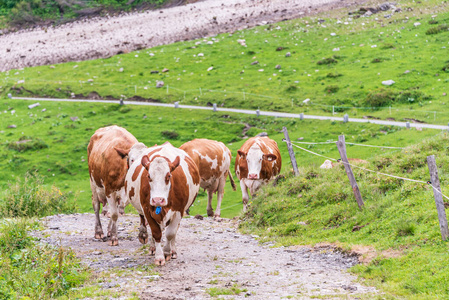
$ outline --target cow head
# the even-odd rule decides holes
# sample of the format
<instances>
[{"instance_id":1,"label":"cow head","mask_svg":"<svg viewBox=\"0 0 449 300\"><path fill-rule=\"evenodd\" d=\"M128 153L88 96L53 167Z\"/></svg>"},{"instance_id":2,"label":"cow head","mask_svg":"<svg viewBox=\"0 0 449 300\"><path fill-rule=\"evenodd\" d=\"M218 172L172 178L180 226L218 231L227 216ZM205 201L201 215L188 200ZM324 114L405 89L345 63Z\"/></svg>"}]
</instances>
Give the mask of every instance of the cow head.
<instances>
[{"instance_id":1,"label":"cow head","mask_svg":"<svg viewBox=\"0 0 449 300\"><path fill-rule=\"evenodd\" d=\"M241 159L245 159L247 163L248 169L248 179L255 180L260 179L260 175L262 168L262 163L265 159L265 161L272 161L277 159L277 155L269 153L265 155L259 146L253 145L246 153L238 149L238 154L240 155Z\"/></svg>"},{"instance_id":2,"label":"cow head","mask_svg":"<svg viewBox=\"0 0 449 300\"><path fill-rule=\"evenodd\" d=\"M168 202L168 198L172 180L171 179L172 175L171 173L179 166L180 162L180 158L178 155L172 163L168 158L157 155L153 157L151 161L147 154L142 157L141 163L148 172L148 177L150 188L150 206L167 206Z\"/></svg>"},{"instance_id":3,"label":"cow head","mask_svg":"<svg viewBox=\"0 0 449 300\"><path fill-rule=\"evenodd\" d=\"M126 157L127 157L127 168L129 169L130 167L133 163L142 153L147 147L142 143L135 143L131 148L126 150L115 147L114 148L119 155L122 159Z\"/></svg>"}]
</instances>

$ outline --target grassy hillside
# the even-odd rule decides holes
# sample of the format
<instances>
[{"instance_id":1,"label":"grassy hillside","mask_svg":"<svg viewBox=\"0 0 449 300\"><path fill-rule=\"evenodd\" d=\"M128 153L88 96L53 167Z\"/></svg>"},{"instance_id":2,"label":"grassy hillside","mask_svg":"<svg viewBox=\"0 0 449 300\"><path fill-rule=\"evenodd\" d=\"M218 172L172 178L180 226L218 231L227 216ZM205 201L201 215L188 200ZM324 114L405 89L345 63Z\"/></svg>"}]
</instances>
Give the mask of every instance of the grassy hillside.
<instances>
[{"instance_id":1,"label":"grassy hillside","mask_svg":"<svg viewBox=\"0 0 449 300\"><path fill-rule=\"evenodd\" d=\"M396 5L403 11L385 19L391 11L357 19L346 10L324 14L314 18L305 18L273 24L197 40L178 43L97 60L15 70L0 74L3 93L10 92L12 88L19 89L21 94L34 94L44 96L70 97L72 93L77 95L96 96L119 98L142 97L164 102L180 101L186 104L206 104L210 102L225 106L322 114L330 114L334 105L335 112L341 116L345 113L355 117L370 116L400 120L412 118L431 123L447 124L448 116L447 100L449 73L447 57L449 32L447 28L449 20L448 3L430 0L417 3L405 0ZM397 82L391 86L381 85L384 80L393 80ZM164 88L156 88L157 81L164 81ZM308 105L302 103L305 98L312 99ZM245 40L246 47L240 44L238 40Z\"/></svg>"},{"instance_id":2,"label":"grassy hillside","mask_svg":"<svg viewBox=\"0 0 449 300\"><path fill-rule=\"evenodd\" d=\"M159 7L171 1L169 0L94 0L35 0L31 1L17 0L6 0L0 2L0 28L9 27L15 27L32 26L38 24L49 24L53 23L58 24L68 22L80 17L95 16L107 13L117 13L134 9L143 9Z\"/></svg>"},{"instance_id":3,"label":"grassy hillside","mask_svg":"<svg viewBox=\"0 0 449 300\"><path fill-rule=\"evenodd\" d=\"M278 245L290 245L324 243L331 243L345 250L352 250L364 254L363 257L368 263L356 266L351 270L376 286L392 295L413 299L444 299L449 297L448 280L449 262L448 243L441 240L438 219L431 187L425 184L400 180L353 168L365 205L363 211L359 210L343 166L339 165L332 169L321 170L315 166L303 166L299 178L290 176L276 186L272 184L261 191L244 218L243 229L261 235L261 239L275 240ZM449 134L444 133L394 153L380 154L369 159L363 167L389 174L425 181L430 180L426 159L427 155L435 155L439 171L439 176L443 193L449 194L448 183L448 150ZM352 147L347 153L352 154Z\"/></svg>"},{"instance_id":4,"label":"grassy hillside","mask_svg":"<svg viewBox=\"0 0 449 300\"><path fill-rule=\"evenodd\" d=\"M3 190L8 184L24 176L27 171L36 171L46 177L45 183L49 185L54 184L72 199L76 198L81 211L92 211L86 151L90 136L100 127L116 124L125 128L147 145L161 144L168 140L176 146L195 138L207 138L222 141L230 148L234 156L245 140L242 135L245 126L252 126L246 134L251 137L264 130L278 142L283 158L285 172L289 171L289 160L285 145L282 141L283 134L279 132L283 126L288 126L292 140L303 137L303 141L318 142L336 139L338 135L344 133L348 142L361 142L386 146L408 146L439 132L434 130L412 131L390 127L381 127L369 124L353 124L325 121L321 122L256 117L200 111L178 110L171 108L159 108L110 104L63 103L41 102L41 106L28 110L28 105L35 102L4 99L0 101L0 138L2 142L0 149L0 168L3 170L0 175L0 183ZM226 217L236 216L241 209L241 191L234 192L227 183L222 215ZM359 147L350 153L350 157L366 159L377 153L391 152L396 150L378 149ZM297 151L298 165L312 164L318 166L323 162L322 158L311 158L303 152ZM205 193L201 193L191 213L205 214ZM336 146L326 145L316 151L326 155L338 157ZM18 128L6 128L15 124ZM172 140L173 133L179 135Z\"/></svg>"}]
</instances>

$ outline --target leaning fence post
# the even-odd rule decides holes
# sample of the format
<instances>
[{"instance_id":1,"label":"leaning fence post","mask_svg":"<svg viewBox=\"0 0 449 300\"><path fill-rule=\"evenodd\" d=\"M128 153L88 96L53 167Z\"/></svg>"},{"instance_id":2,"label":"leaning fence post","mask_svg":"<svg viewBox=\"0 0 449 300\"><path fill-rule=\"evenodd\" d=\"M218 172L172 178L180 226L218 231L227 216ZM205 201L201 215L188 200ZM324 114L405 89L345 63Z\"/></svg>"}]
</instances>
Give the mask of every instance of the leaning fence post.
<instances>
[{"instance_id":1,"label":"leaning fence post","mask_svg":"<svg viewBox=\"0 0 449 300\"><path fill-rule=\"evenodd\" d=\"M358 205L361 210L364 205L364 203L358 186L353 173L350 165L349 164L346 152L345 142L345 138L344 135L340 135L337 142L336 142L341 158L341 159L344 164L345 169L351 185Z\"/></svg>"},{"instance_id":2,"label":"leaning fence post","mask_svg":"<svg viewBox=\"0 0 449 300\"><path fill-rule=\"evenodd\" d=\"M283 129L285 140L287 144L288 150L290 157L293 169L295 176L299 176L299 172L295 156L294 151L292 147L291 141L289 137L288 132L286 127L283 127Z\"/></svg>"},{"instance_id":3,"label":"leaning fence post","mask_svg":"<svg viewBox=\"0 0 449 300\"><path fill-rule=\"evenodd\" d=\"M440 184L439 180L437 167L434 154L427 157L428 166L430 175L431 183L433 187L434 197L437 210L441 234L443 240L448 239L449 235L448 224L446 216L444 204L441 192Z\"/></svg>"},{"instance_id":4,"label":"leaning fence post","mask_svg":"<svg viewBox=\"0 0 449 300\"><path fill-rule=\"evenodd\" d=\"M213 103L213 111L216 112L217 110L217 104L215 103Z\"/></svg>"}]
</instances>

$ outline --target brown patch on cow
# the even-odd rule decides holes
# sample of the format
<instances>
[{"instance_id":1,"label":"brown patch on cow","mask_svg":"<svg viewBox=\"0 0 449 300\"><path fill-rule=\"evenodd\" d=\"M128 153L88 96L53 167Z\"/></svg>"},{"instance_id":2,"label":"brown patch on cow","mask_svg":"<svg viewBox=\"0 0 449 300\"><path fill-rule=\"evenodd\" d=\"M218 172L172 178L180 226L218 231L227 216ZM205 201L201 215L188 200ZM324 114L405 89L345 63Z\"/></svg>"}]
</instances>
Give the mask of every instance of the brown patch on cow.
<instances>
[{"instance_id":1,"label":"brown patch on cow","mask_svg":"<svg viewBox=\"0 0 449 300\"><path fill-rule=\"evenodd\" d=\"M133 196L134 198L135 192L134 187L132 187L129 193L129 198L130 200Z\"/></svg>"},{"instance_id":2,"label":"brown patch on cow","mask_svg":"<svg viewBox=\"0 0 449 300\"><path fill-rule=\"evenodd\" d=\"M137 166L133 174L132 179L133 182L137 180L138 177L141 172L141 170L143 166L141 164Z\"/></svg>"},{"instance_id":3,"label":"brown patch on cow","mask_svg":"<svg viewBox=\"0 0 449 300\"><path fill-rule=\"evenodd\" d=\"M107 127L98 129L92 136L87 149L88 155L88 163L89 173L95 182L97 186L102 187L104 186L106 195L109 195L113 192L123 188L127 170L127 165L126 160L121 157L114 148L129 149L137 142L137 139L130 133L123 128L116 126Z\"/></svg>"}]
</instances>

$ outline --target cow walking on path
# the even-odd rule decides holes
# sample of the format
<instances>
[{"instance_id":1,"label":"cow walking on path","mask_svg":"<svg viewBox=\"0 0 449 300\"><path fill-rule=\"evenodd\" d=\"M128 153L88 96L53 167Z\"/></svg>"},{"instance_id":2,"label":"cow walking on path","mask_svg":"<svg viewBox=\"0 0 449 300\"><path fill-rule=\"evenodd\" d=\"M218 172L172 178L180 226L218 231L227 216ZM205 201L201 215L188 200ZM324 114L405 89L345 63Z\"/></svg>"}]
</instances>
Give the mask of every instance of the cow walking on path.
<instances>
[{"instance_id":1,"label":"cow walking on path","mask_svg":"<svg viewBox=\"0 0 449 300\"><path fill-rule=\"evenodd\" d=\"M99 216L100 202L104 205L108 204L110 216L107 236L110 237L110 246L118 246L117 230L116 223L118 216L118 207L121 202L125 201L125 194L124 183L128 167L126 158L132 146L138 143L137 139L125 129L114 125L98 129L92 136L87 148L88 156L88 164L92 194L92 203L95 213L95 238L100 239L104 238L103 231Z\"/></svg>"},{"instance_id":2,"label":"cow walking on path","mask_svg":"<svg viewBox=\"0 0 449 300\"><path fill-rule=\"evenodd\" d=\"M242 192L243 210L246 211L249 198L248 188L252 197L262 184L266 183L280 173L282 163L279 149L275 141L267 137L254 137L247 140L238 151L235 163L235 172L239 179Z\"/></svg>"},{"instance_id":3,"label":"cow walking on path","mask_svg":"<svg viewBox=\"0 0 449 300\"><path fill-rule=\"evenodd\" d=\"M180 146L180 149L184 150L194 161L198 167L201 180L200 181L200 187L206 190L208 195L207 214L210 217L220 218L221 210L221 204L224 194L224 189L227 176L229 177L233 190L236 190L234 181L230 172L230 167L232 156L230 150L221 142L205 139L194 139L194 140L187 142ZM217 193L217 203L215 215L212 206L213 193Z\"/></svg>"},{"instance_id":4,"label":"cow walking on path","mask_svg":"<svg viewBox=\"0 0 449 300\"><path fill-rule=\"evenodd\" d=\"M149 224L152 236L150 247L150 253L155 255L155 265L164 265L166 260L178 258L175 244L176 234L185 211L194 202L199 190L200 178L198 169L194 161L184 151L174 147L168 142L162 145L148 148L141 154L140 163L132 164L126 176L125 185L126 192L129 200L139 213L141 221L139 232L139 241L144 244L148 242L148 236L145 221ZM163 249L161 244L162 240L162 233L165 228L166 240Z\"/></svg>"}]
</instances>

